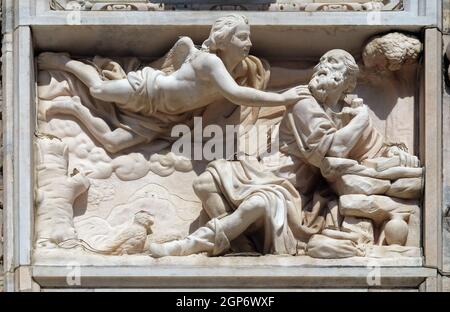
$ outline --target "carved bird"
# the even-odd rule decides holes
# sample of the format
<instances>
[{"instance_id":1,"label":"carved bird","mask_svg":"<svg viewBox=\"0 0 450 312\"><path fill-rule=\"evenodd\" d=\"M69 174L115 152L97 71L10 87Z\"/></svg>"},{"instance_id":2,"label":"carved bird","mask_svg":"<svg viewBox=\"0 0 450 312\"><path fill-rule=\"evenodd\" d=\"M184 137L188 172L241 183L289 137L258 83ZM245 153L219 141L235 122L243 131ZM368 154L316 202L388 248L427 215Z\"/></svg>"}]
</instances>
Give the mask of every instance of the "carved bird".
<instances>
[{"instance_id":1,"label":"carved bird","mask_svg":"<svg viewBox=\"0 0 450 312\"><path fill-rule=\"evenodd\" d=\"M103 250L112 255L137 254L143 252L145 243L148 235L152 233L151 227L154 223L154 216L145 211L140 211L135 214L132 224L123 230L113 237L111 241L106 244L102 249Z\"/></svg>"}]
</instances>

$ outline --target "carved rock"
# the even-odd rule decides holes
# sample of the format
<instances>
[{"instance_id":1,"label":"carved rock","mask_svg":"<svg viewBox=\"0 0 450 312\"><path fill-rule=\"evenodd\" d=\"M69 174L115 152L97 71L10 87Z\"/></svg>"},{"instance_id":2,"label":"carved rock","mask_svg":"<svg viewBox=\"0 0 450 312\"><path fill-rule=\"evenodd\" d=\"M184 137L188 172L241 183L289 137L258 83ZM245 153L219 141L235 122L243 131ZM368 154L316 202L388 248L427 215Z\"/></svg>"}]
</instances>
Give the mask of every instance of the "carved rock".
<instances>
[{"instance_id":1,"label":"carved rock","mask_svg":"<svg viewBox=\"0 0 450 312\"><path fill-rule=\"evenodd\" d=\"M1 232L0 239L0 266L2 269L3 259L3 209L0 209L0 234ZM0 288L1 290L1 285Z\"/></svg>"},{"instance_id":2,"label":"carved rock","mask_svg":"<svg viewBox=\"0 0 450 312\"><path fill-rule=\"evenodd\" d=\"M369 177L363 177L356 175L343 175L332 185L336 191L338 195L360 194L367 195L376 195L385 194L389 190L391 185L390 181L371 178Z\"/></svg>"},{"instance_id":3,"label":"carved rock","mask_svg":"<svg viewBox=\"0 0 450 312\"><path fill-rule=\"evenodd\" d=\"M417 205L414 202L397 199L385 196L375 195L368 196L364 195L344 195L339 198L339 205L340 213L344 216L350 216L370 219L379 224L383 223L383 222L392 218L395 214L408 215L414 211Z\"/></svg>"},{"instance_id":4,"label":"carved rock","mask_svg":"<svg viewBox=\"0 0 450 312\"><path fill-rule=\"evenodd\" d=\"M399 179L393 182L390 187L386 194L386 195L398 198L407 199L420 199L422 195L423 189L423 179L419 178L406 178L404 179Z\"/></svg>"}]
</instances>

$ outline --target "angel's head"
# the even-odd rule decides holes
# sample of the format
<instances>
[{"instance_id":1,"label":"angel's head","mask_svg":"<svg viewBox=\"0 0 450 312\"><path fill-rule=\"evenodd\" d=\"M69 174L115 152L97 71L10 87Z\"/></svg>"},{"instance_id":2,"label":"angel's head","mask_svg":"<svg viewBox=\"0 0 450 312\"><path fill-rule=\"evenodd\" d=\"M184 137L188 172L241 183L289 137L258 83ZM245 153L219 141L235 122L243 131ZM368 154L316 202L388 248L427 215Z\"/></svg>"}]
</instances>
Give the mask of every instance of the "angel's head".
<instances>
[{"instance_id":1,"label":"angel's head","mask_svg":"<svg viewBox=\"0 0 450 312\"><path fill-rule=\"evenodd\" d=\"M202 49L209 52L218 54L225 53L229 56L243 59L248 56L252 44L250 40L250 27L247 18L244 16L236 14L232 14L216 20L211 29L209 37L202 45Z\"/></svg>"}]
</instances>

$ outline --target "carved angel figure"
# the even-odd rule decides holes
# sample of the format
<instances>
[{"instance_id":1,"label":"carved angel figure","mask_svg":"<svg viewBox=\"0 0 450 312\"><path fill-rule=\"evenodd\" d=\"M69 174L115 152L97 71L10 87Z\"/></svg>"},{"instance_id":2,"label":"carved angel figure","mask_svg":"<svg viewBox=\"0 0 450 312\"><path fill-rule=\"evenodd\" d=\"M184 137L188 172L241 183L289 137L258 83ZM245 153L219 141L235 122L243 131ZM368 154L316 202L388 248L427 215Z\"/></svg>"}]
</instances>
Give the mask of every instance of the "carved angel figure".
<instances>
[{"instance_id":1,"label":"carved angel figure","mask_svg":"<svg viewBox=\"0 0 450 312\"><path fill-rule=\"evenodd\" d=\"M203 108L212 103L224 98L235 104L253 107L286 105L295 103L299 98L297 89L293 88L281 94L260 91L255 88L238 84L236 79L244 61L249 58L249 52L252 45L250 38L250 29L247 19L240 15L230 15L217 20L212 27L209 38L204 42L201 49L197 49L190 38L184 36L180 39L162 61L162 64L155 64L163 70L146 67L129 73L118 79L104 79L94 66L70 58L67 54L44 52L37 58L40 69L65 71L74 75L87 86L92 97L105 103L114 103L123 114L123 124L113 130L103 120L92 115L91 111L76 101L57 101L41 103L41 113L45 115L64 113L72 115L79 119L99 142L109 151L113 153L143 142L149 142L160 136L167 125L187 118L184 114ZM262 65L259 60L253 60L257 67ZM142 120L152 118L150 125ZM130 127L130 116L135 121Z\"/></svg>"}]
</instances>

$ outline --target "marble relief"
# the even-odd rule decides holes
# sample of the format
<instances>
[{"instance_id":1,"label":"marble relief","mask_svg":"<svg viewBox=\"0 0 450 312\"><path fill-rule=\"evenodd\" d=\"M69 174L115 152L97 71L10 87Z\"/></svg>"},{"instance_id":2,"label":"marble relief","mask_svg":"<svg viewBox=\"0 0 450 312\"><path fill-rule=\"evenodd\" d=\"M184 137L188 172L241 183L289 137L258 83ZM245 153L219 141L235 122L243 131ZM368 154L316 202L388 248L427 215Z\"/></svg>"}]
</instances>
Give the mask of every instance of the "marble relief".
<instances>
[{"instance_id":1,"label":"marble relief","mask_svg":"<svg viewBox=\"0 0 450 312\"><path fill-rule=\"evenodd\" d=\"M170 256L279 255L332 259L358 257L400 257L420 255L420 229L423 170L415 153L415 86L422 48L420 40L413 35L394 32L369 38L357 56L337 48L317 57L315 66L284 67L251 54L251 29L247 19L240 15L228 15L216 21L204 43L198 46L188 37L180 37L164 57L148 62L133 57L109 58L97 56L87 59L64 53L43 52L38 57L38 135L36 139L36 249L74 249L81 254L124 255L144 255L155 258ZM238 129L231 140L218 135L227 133L228 126ZM184 129L183 140L176 129ZM200 158L196 153L198 146L203 153ZM211 150L212 158L204 153Z\"/></svg>"}]
</instances>

